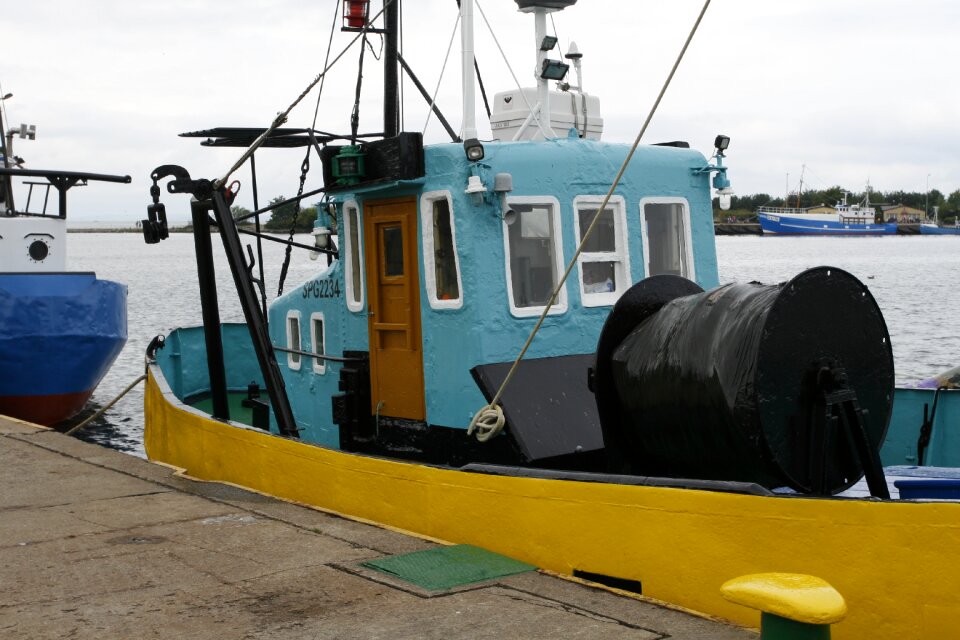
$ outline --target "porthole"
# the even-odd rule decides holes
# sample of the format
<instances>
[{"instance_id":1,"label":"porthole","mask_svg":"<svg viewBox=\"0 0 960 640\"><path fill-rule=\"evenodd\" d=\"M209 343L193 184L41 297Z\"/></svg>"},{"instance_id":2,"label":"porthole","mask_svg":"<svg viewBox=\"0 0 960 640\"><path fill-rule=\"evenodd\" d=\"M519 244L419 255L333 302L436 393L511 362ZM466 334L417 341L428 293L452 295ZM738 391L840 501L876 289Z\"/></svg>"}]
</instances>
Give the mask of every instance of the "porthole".
<instances>
[{"instance_id":1,"label":"porthole","mask_svg":"<svg viewBox=\"0 0 960 640\"><path fill-rule=\"evenodd\" d=\"M35 240L29 245L28 252L31 259L36 262L41 262L47 258L49 254L49 247L46 242L39 240Z\"/></svg>"}]
</instances>

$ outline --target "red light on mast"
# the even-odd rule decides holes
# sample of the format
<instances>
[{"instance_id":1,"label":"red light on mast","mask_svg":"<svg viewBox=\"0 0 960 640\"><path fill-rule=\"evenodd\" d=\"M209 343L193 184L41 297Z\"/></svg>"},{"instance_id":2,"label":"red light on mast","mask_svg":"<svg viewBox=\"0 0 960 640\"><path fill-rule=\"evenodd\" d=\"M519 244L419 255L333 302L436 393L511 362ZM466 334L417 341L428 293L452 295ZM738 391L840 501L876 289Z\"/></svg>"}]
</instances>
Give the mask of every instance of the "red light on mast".
<instances>
[{"instance_id":1,"label":"red light on mast","mask_svg":"<svg viewBox=\"0 0 960 640\"><path fill-rule=\"evenodd\" d=\"M369 0L344 0L343 9L343 26L346 28L362 28L366 26L368 22L369 8Z\"/></svg>"}]
</instances>

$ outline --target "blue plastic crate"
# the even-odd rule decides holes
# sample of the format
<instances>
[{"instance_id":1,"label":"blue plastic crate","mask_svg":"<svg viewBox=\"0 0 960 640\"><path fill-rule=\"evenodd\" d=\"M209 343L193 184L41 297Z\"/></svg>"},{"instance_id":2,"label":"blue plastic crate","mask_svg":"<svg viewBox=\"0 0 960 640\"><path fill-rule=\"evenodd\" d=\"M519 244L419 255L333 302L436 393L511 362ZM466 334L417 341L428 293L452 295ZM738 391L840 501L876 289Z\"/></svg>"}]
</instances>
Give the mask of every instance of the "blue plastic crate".
<instances>
[{"instance_id":1,"label":"blue plastic crate","mask_svg":"<svg viewBox=\"0 0 960 640\"><path fill-rule=\"evenodd\" d=\"M893 483L899 491L901 499L937 499L960 500L960 479L926 478L922 479L897 480Z\"/></svg>"}]
</instances>

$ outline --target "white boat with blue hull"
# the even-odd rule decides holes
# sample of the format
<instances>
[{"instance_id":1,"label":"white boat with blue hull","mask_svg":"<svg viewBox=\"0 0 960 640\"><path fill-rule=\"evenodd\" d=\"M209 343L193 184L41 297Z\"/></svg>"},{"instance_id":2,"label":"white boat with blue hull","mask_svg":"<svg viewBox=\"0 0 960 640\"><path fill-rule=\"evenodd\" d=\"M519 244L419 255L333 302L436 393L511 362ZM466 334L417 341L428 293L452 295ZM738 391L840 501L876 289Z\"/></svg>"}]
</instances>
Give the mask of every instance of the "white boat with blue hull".
<instances>
[{"instance_id":1,"label":"white boat with blue hull","mask_svg":"<svg viewBox=\"0 0 960 640\"><path fill-rule=\"evenodd\" d=\"M729 138L718 135L709 158L681 143L632 147L600 140L599 105L570 87L555 93L546 86L561 62L547 59L546 14L573 4L573 0L517 0L535 18L538 88L498 94L492 104L493 141L478 141L467 93L462 140L424 146L420 134L399 132L395 111L385 113L383 140L276 129L210 131L212 145L307 147L319 144L325 182L312 252L329 260L315 275L266 305L230 210L229 178L194 179L180 166L157 167L145 235L152 244L165 235L161 180L170 193L190 194L205 328L180 328L149 351L145 444L149 456L201 478L225 481L452 542L477 544L550 570L623 585L659 599L755 626L758 616L722 599L718 587L736 575L777 570L821 575L849 598L851 615L837 627L837 638L920 638L950 628L960 607L960 574L939 570L960 563L960 503L897 500L880 462L911 464L907 444L920 442L923 405L935 391L919 393L902 405L894 387L892 351L883 317L866 287L849 273L827 267L812 269L781 285L719 285L710 196L730 194L724 161ZM246 319L246 327L219 324L210 224L218 226ZM945 415L939 412L927 452L939 451ZM472 1L462 0L461 22L468 30ZM463 69L469 75L474 67L467 41ZM898 445L890 453L880 447L888 433ZM400 23L388 16L386 42Z\"/></svg>"},{"instance_id":2,"label":"white boat with blue hull","mask_svg":"<svg viewBox=\"0 0 960 640\"><path fill-rule=\"evenodd\" d=\"M877 212L869 203L869 198L862 204L848 204L844 195L843 201L836 204L833 212L811 213L809 209L801 208L761 206L757 210L757 217L764 234L783 235L819 235L824 236L839 235L889 235L897 233L898 227L896 223L877 222Z\"/></svg>"}]
</instances>

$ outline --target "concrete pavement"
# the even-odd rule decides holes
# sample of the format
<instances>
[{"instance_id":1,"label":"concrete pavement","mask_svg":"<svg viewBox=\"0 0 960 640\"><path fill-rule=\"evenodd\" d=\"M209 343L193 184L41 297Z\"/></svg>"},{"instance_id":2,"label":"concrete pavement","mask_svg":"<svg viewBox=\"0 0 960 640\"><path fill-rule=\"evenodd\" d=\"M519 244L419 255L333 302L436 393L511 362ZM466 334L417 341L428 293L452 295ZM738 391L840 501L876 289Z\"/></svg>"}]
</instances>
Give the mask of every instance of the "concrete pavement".
<instances>
[{"instance_id":1,"label":"concrete pavement","mask_svg":"<svg viewBox=\"0 0 960 640\"><path fill-rule=\"evenodd\" d=\"M47 430L0 418L0 638L218 638L390 638L621 638L756 639L757 633L534 571L442 592L430 592L359 566L365 560L434 547L435 543L217 483L200 482L178 476L171 469Z\"/></svg>"}]
</instances>

